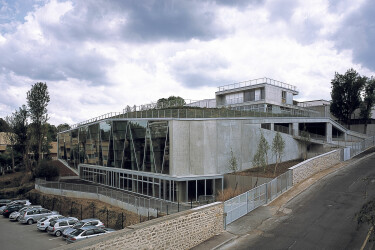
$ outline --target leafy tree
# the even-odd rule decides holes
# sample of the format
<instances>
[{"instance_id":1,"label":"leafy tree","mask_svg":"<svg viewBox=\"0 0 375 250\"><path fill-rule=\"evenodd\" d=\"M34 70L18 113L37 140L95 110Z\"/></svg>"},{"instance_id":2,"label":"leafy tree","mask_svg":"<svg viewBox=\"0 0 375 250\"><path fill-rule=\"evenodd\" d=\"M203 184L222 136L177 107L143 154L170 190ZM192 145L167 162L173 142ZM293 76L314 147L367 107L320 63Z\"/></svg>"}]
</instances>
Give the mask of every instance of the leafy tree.
<instances>
[{"instance_id":1,"label":"leafy tree","mask_svg":"<svg viewBox=\"0 0 375 250\"><path fill-rule=\"evenodd\" d=\"M236 157L235 157L233 152L232 149L232 147L230 153L231 155L229 161L229 170L232 172L236 172L238 169L238 165Z\"/></svg>"},{"instance_id":2,"label":"leafy tree","mask_svg":"<svg viewBox=\"0 0 375 250\"><path fill-rule=\"evenodd\" d=\"M176 106L182 106L186 104L185 100L181 97L177 96L171 96L166 99L167 98L162 98L157 101L157 106L160 108L166 108Z\"/></svg>"},{"instance_id":3,"label":"leafy tree","mask_svg":"<svg viewBox=\"0 0 375 250\"><path fill-rule=\"evenodd\" d=\"M57 126L57 132L61 132L67 130L69 130L71 128L69 124L65 123L63 124L61 124Z\"/></svg>"},{"instance_id":4,"label":"leafy tree","mask_svg":"<svg viewBox=\"0 0 375 250\"><path fill-rule=\"evenodd\" d=\"M23 161L25 166L28 166L28 153L27 151L29 138L28 137L28 113L27 109L25 105L22 105L17 112L17 109L14 114L15 122L14 133L16 134L17 138L17 142L15 146L16 152L18 152L22 155Z\"/></svg>"},{"instance_id":5,"label":"leafy tree","mask_svg":"<svg viewBox=\"0 0 375 250\"><path fill-rule=\"evenodd\" d=\"M6 117L5 120L9 127L9 131L5 133L5 137L7 141L7 143L9 143L11 156L12 162L12 170L14 170L15 166L15 162L14 157L15 151L14 147L17 142L17 137L15 133L16 122L15 115L14 113L11 115Z\"/></svg>"},{"instance_id":6,"label":"leafy tree","mask_svg":"<svg viewBox=\"0 0 375 250\"><path fill-rule=\"evenodd\" d=\"M369 121L371 118L371 112L373 107L375 103L375 80L372 76L370 79L368 79L365 85L363 102L361 103L360 108L360 116L364 124L364 132L366 135L367 129L367 125Z\"/></svg>"},{"instance_id":7,"label":"leafy tree","mask_svg":"<svg viewBox=\"0 0 375 250\"><path fill-rule=\"evenodd\" d=\"M40 164L42 157L42 146L44 137L46 134L46 124L48 120L47 107L50 100L47 84L45 83L39 82L31 86L31 90L27 91L27 100L29 111L30 117L33 124L32 129L32 133L35 140L37 144L38 149L36 155L36 159Z\"/></svg>"},{"instance_id":8,"label":"leafy tree","mask_svg":"<svg viewBox=\"0 0 375 250\"><path fill-rule=\"evenodd\" d=\"M308 159L307 158L307 156L308 148L311 143L311 138L310 134L306 131L306 127L304 127L304 128L301 132L301 140L303 145L305 149L305 151L303 155L304 160Z\"/></svg>"},{"instance_id":9,"label":"leafy tree","mask_svg":"<svg viewBox=\"0 0 375 250\"><path fill-rule=\"evenodd\" d=\"M263 167L265 173L266 167L268 164L268 151L270 148L269 144L262 133L261 134L261 135L257 150L256 154L254 156L253 161L253 165L257 167Z\"/></svg>"},{"instance_id":10,"label":"leafy tree","mask_svg":"<svg viewBox=\"0 0 375 250\"><path fill-rule=\"evenodd\" d=\"M7 123L4 119L0 118L0 132L8 132L10 129Z\"/></svg>"},{"instance_id":11,"label":"leafy tree","mask_svg":"<svg viewBox=\"0 0 375 250\"><path fill-rule=\"evenodd\" d=\"M283 155L285 147L285 142L279 132L277 132L273 140L272 145L272 151L274 154L276 158L276 162L274 170L274 175L276 175L276 170L278 165L281 161L281 156Z\"/></svg>"},{"instance_id":12,"label":"leafy tree","mask_svg":"<svg viewBox=\"0 0 375 250\"><path fill-rule=\"evenodd\" d=\"M332 102L330 108L331 113L337 117L340 121L344 121L348 125L350 130L350 121L352 113L360 106L361 100L361 92L366 82L367 78L360 76L354 69L350 69L343 75L336 72L334 79L331 80L331 87L332 89L331 94Z\"/></svg>"}]
</instances>

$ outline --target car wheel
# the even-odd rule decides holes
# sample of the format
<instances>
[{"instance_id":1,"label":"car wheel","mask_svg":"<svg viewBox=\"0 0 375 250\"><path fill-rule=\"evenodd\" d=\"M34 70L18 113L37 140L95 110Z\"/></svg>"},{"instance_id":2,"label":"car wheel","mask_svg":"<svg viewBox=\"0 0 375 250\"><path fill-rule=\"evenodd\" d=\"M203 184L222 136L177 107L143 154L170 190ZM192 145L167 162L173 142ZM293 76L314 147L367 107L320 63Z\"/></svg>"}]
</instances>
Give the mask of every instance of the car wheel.
<instances>
[{"instance_id":1,"label":"car wheel","mask_svg":"<svg viewBox=\"0 0 375 250\"><path fill-rule=\"evenodd\" d=\"M33 220L31 219L30 218L27 222L28 226L29 225L33 224Z\"/></svg>"},{"instance_id":2,"label":"car wheel","mask_svg":"<svg viewBox=\"0 0 375 250\"><path fill-rule=\"evenodd\" d=\"M56 231L55 235L58 237L61 236L61 232L60 231Z\"/></svg>"}]
</instances>

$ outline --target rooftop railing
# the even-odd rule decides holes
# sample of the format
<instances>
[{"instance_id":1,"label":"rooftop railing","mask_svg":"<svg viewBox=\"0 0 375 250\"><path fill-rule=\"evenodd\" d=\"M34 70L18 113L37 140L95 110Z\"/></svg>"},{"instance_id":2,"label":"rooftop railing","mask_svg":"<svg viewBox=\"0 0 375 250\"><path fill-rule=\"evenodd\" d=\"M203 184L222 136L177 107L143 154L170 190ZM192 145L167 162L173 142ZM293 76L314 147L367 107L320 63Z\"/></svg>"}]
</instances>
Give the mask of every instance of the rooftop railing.
<instances>
[{"instance_id":1,"label":"rooftop railing","mask_svg":"<svg viewBox=\"0 0 375 250\"><path fill-rule=\"evenodd\" d=\"M296 86L292 85L279 81L264 77L264 78L255 79L241 82L230 84L218 87L218 92L223 91L250 86L264 83L288 89L295 91L297 91L297 90Z\"/></svg>"}]
</instances>

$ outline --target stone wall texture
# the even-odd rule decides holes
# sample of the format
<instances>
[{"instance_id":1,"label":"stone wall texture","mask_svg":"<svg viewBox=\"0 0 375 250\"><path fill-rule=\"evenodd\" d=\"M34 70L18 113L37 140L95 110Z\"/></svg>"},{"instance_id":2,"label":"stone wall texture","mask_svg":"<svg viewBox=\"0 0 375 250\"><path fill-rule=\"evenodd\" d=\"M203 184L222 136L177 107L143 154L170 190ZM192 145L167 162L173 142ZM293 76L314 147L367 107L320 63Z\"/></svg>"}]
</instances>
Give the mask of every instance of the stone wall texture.
<instances>
[{"instance_id":1,"label":"stone wall texture","mask_svg":"<svg viewBox=\"0 0 375 250\"><path fill-rule=\"evenodd\" d=\"M293 172L293 185L294 185L309 177L318 172L331 167L341 162L341 149L338 149L313 158L307 160L296 165L291 168L290 168Z\"/></svg>"},{"instance_id":2,"label":"stone wall texture","mask_svg":"<svg viewBox=\"0 0 375 250\"><path fill-rule=\"evenodd\" d=\"M224 229L223 218L223 203L218 202L192 209L178 213L159 218L135 225L119 231L105 235L100 236L90 239L61 247L59 249L111 249L189 249L214 236L221 233Z\"/></svg>"}]
</instances>

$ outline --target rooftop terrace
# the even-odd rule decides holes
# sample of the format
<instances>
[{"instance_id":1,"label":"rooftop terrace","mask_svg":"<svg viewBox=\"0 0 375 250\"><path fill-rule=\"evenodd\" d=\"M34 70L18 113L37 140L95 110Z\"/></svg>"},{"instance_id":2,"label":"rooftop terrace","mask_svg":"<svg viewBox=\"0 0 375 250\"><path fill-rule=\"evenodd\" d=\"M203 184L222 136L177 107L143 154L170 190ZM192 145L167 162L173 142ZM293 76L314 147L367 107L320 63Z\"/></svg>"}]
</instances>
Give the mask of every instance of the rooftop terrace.
<instances>
[{"instance_id":1,"label":"rooftop terrace","mask_svg":"<svg viewBox=\"0 0 375 250\"><path fill-rule=\"evenodd\" d=\"M281 87L287 89L289 89L293 91L298 92L296 86L295 86L282 82L268 78L264 77L265 78L260 78L246 81L230 84L218 87L218 92L230 90L238 88L246 87L259 84L265 84L263 83L269 84L275 86Z\"/></svg>"}]
</instances>

